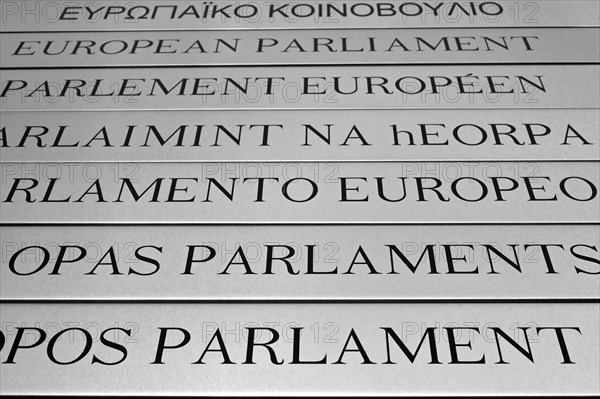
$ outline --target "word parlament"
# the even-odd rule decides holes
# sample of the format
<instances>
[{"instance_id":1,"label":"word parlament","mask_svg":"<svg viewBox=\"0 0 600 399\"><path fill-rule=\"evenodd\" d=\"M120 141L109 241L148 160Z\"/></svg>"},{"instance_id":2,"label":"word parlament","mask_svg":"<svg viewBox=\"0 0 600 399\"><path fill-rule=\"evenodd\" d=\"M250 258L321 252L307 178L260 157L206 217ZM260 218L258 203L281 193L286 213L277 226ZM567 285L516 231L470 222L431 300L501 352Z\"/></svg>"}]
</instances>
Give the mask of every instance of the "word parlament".
<instances>
[{"instance_id":1,"label":"word parlament","mask_svg":"<svg viewBox=\"0 0 600 399\"><path fill-rule=\"evenodd\" d=\"M10 306L2 305L2 319L23 321L13 326L2 350L2 366L9 393L25 391L29 383L15 377L27 369L31 375L50 375L38 384L40 390L51 392L66 386L79 393L94 393L105 387L107 379L96 377L119 371L111 380L113 389L126 393L160 390L181 394L192 391L223 394L223 386L213 383L217 379L232 380L225 389L257 394L263 393L265 372L273 378L270 387L279 391L314 392L307 387L307 373L322 393L365 394L382 389L394 393L425 391L438 395L476 394L505 386L508 377L512 383L502 392L517 393L526 391L549 395L558 390L592 395L598 387L595 359L589 350L598 346L598 304L438 304L434 306L423 304L284 305L276 304L262 306L238 304L201 305L143 304L115 306L94 304L94 331L86 329L90 306L74 305L68 313L58 305ZM84 373L96 376L68 382L73 376L61 365L72 364ZM174 375L193 373L195 378L159 378L165 374ZM456 372L468 366L480 374L475 380L472 373ZM146 378L133 379L122 376L141 372ZM452 385L443 377L449 373L454 375ZM532 378L541 383L532 391ZM557 381L558 374L568 377L565 381ZM92 331L104 338L99 340L91 336ZM414 378L397 378L409 374ZM52 328L44 328L50 320ZM241 371L247 378L238 378ZM546 371L538 374L538 367Z\"/></svg>"}]
</instances>

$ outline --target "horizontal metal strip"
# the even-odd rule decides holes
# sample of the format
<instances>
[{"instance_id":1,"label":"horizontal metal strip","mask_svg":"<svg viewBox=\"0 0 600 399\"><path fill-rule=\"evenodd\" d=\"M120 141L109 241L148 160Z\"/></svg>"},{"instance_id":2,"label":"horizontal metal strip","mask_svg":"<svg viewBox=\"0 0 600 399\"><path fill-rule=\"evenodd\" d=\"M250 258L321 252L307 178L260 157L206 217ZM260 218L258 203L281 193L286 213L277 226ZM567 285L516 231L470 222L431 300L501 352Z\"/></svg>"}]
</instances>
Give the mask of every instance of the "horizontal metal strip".
<instances>
[{"instance_id":1,"label":"horizontal metal strip","mask_svg":"<svg viewBox=\"0 0 600 399\"><path fill-rule=\"evenodd\" d=\"M559 110L526 109L518 110L480 110L395 110L313 110L211 112L203 111L73 112L2 112L0 126L0 162L187 162L341 162L405 162L424 161L449 162L582 161L600 161L600 112L596 110L563 109Z\"/></svg>"},{"instance_id":2,"label":"horizontal metal strip","mask_svg":"<svg viewBox=\"0 0 600 399\"><path fill-rule=\"evenodd\" d=\"M198 64L165 65L157 64L155 65L128 65L106 66L97 65L93 66L62 66L38 67L34 66L28 67L0 67L0 71L25 71L70 70L83 70L116 69L124 70L131 69L155 69L198 68ZM350 65L364 67L383 66L411 66L415 67L426 66L456 66L467 65L463 63L445 63L441 62L415 63L403 63L361 63L360 64L350 63L307 64L314 67L329 66L342 67ZM484 63L470 62L468 65L475 66L505 65L510 66L532 65L545 66L589 66L600 65L600 62L529 62L525 63L513 62ZM308 65L304 63L294 63L282 65L272 64L259 64L249 65L242 62L233 64L221 65L202 65L201 68L227 68L242 67L250 69L255 68L262 68L272 66L277 66L281 68L294 68Z\"/></svg>"},{"instance_id":3,"label":"horizontal metal strip","mask_svg":"<svg viewBox=\"0 0 600 399\"><path fill-rule=\"evenodd\" d=\"M140 222L133 221L129 222L82 222L76 223L52 222L48 223L30 222L10 223L0 222L0 227L32 227L36 226L67 227L76 227L84 225L92 227L97 226L188 226L292 226L469 226L473 225L478 226L580 226L595 226L600 225L600 221L595 222L591 221L569 222L570 221L554 222L537 221L531 222L520 222L516 221L512 222L447 222L321 222L256 222L234 223L223 222L219 223L213 222L179 222L175 223L165 222Z\"/></svg>"},{"instance_id":4,"label":"horizontal metal strip","mask_svg":"<svg viewBox=\"0 0 600 399\"><path fill-rule=\"evenodd\" d=\"M40 394L72 394L141 395L201 393L208 395L328 395L422 395L547 395L555 393L591 395L598 391L599 304L352 304L323 304L316 306L297 304L230 305L170 304L91 305L37 304L1 304L0 315L5 342L2 351L2 394L22 394L33 390ZM470 362L469 373L455 371ZM72 363L69 367L58 363Z\"/></svg>"},{"instance_id":5,"label":"horizontal metal strip","mask_svg":"<svg viewBox=\"0 0 600 399\"><path fill-rule=\"evenodd\" d=\"M416 399L452 399L456 396L429 395L426 394L417 396L397 395L385 395L389 398ZM592 395L559 395L553 394L551 395L527 395L528 398L533 399L560 398L586 398L595 397ZM159 396L155 395L155 397L170 398L195 398L216 399L221 397L217 396L196 394L194 395L179 395ZM8 399L13 398L20 398L24 397L31 398L54 398L58 395L45 395L17 394L15 395L3 395L3 397ZM139 396L129 395L85 395L86 398L136 398ZM284 396L267 396L271 398L303 398L306 396L289 395ZM327 398L336 399L346 398L349 396L344 396L328 395ZM240 398L250 398L250 396L230 394L229 397ZM359 398L370 399L378 398L374 396L362 395ZM61 394L60 396L69 398L74 397L79 397L82 395L65 395ZM496 395L492 398L511 398L508 396ZM471 396L471 398L488 398L491 396ZM319 398L321 396L313 396Z\"/></svg>"},{"instance_id":6,"label":"horizontal metal strip","mask_svg":"<svg viewBox=\"0 0 600 399\"><path fill-rule=\"evenodd\" d=\"M18 35L0 35L0 68L85 67L151 66L260 65L308 65L421 64L471 64L588 63L600 63L600 28L579 29L545 29L525 28L518 31L511 29L480 30L475 34L472 30L448 29L424 30L375 30L366 32L361 30L309 31L249 31L242 35L236 31L211 31L194 34L187 32L96 32L80 33L75 40L72 33L33 33Z\"/></svg>"},{"instance_id":7,"label":"horizontal metal strip","mask_svg":"<svg viewBox=\"0 0 600 399\"><path fill-rule=\"evenodd\" d=\"M505 163L311 163L273 163L178 163L164 164L142 163L34 163L1 163L2 170L0 219L5 223L109 223L113 222L168 223L438 223L550 222L597 223L600 217L600 203L597 199L600 173L597 163L543 163L539 162Z\"/></svg>"},{"instance_id":8,"label":"horizontal metal strip","mask_svg":"<svg viewBox=\"0 0 600 399\"><path fill-rule=\"evenodd\" d=\"M271 113L290 111L302 112L309 111L319 111L323 108L308 107L299 109L273 108L237 109L234 110L223 108L211 109L207 110L191 109L112 109L108 110L102 109L77 110L61 109L51 110L53 109L27 110L0 110L0 115L8 113L8 112L25 114L33 112L40 112L46 115L60 113L81 113L85 112L94 113L119 112L133 113L150 111L154 113L159 112L200 112L204 111L217 112L252 112L267 111ZM412 107L405 107L401 109L395 109L396 111L405 110L411 111L418 110L430 110L434 111L449 110L479 110L483 108L453 107L419 108ZM343 108L327 109L327 111L382 111L395 110L388 107L356 107L354 108ZM600 110L600 106L596 107L589 107L583 106L578 108L560 107L546 107L532 108L539 110L571 110L575 109L580 110ZM483 109L488 110L501 110L508 111L525 109L522 107L511 107L497 108L492 107Z\"/></svg>"},{"instance_id":9,"label":"horizontal metal strip","mask_svg":"<svg viewBox=\"0 0 600 399\"><path fill-rule=\"evenodd\" d=\"M166 226L149 229L145 226L110 227L1 227L0 300L60 301L96 300L121 301L300 301L470 301L556 301L584 299L600 302L600 255L597 246L600 241L600 228L596 226L547 226L342 226L248 226L241 228L226 226Z\"/></svg>"},{"instance_id":10,"label":"horizontal metal strip","mask_svg":"<svg viewBox=\"0 0 600 399\"><path fill-rule=\"evenodd\" d=\"M317 31L324 32L334 31L338 30L359 31L367 32L381 30L414 30L418 31L423 30L429 31L442 30L463 30L467 31L494 30L504 30L508 28L504 26L488 26L484 27L470 26L440 26L430 27L418 25L420 26L406 27L399 26L387 27L354 27L342 28L320 27L304 28L300 27L280 28L269 28L271 27L248 29L235 27L228 29L179 28L175 27L171 29L140 29L106 30L105 32L139 33L150 32L160 32L164 33L175 32L213 32L217 31L246 33L250 31L267 32L295 31L308 32L313 32ZM97 32L93 30L57 30L41 31L37 30L33 31L4 31L0 30L0 37L5 36L36 33L34 34L46 33L51 34L74 33L86 33ZM554 29L598 29L600 26L588 25L571 25L533 26L529 25L524 27L517 27L516 31L527 29L535 29L539 30Z\"/></svg>"},{"instance_id":11,"label":"horizontal metal strip","mask_svg":"<svg viewBox=\"0 0 600 399\"><path fill-rule=\"evenodd\" d=\"M41 74L34 70L5 71L2 75L2 90L3 111L78 110L171 109L207 110L222 109L334 109L373 108L406 109L481 108L599 108L600 66L567 66L559 68L548 66L435 66L413 67L378 66L369 68L368 72L359 67L308 67L287 68L267 67L251 69L241 68L173 68L167 73L159 69L146 69L48 70Z\"/></svg>"},{"instance_id":12,"label":"horizontal metal strip","mask_svg":"<svg viewBox=\"0 0 600 399\"><path fill-rule=\"evenodd\" d=\"M11 305L39 304L84 305L114 305L118 304L141 305L188 305L192 304L203 305L229 305L233 304L248 305L301 304L323 305L332 304L346 305L357 304L475 304L595 304L600 303L600 299L592 298L531 298L513 299L509 298L503 299L494 298L472 299L396 299L343 299L329 298L327 299L266 299L262 300L246 299L223 299L219 300L205 299L0 299L0 304Z\"/></svg>"},{"instance_id":13,"label":"horizontal metal strip","mask_svg":"<svg viewBox=\"0 0 600 399\"><path fill-rule=\"evenodd\" d=\"M292 163L380 163L382 162L395 164L410 163L443 163L470 162L489 163L487 162L504 163L511 163L526 162L521 159L505 159L501 160L489 159L447 159L441 158L433 160L421 159L399 160L389 159L381 158L383 159L371 160L359 159L351 160L317 159L308 161L304 160L290 159L281 162ZM585 158L573 160L555 159L534 159L534 162L551 163L596 163L600 162L596 159L589 159ZM239 162L249 163L254 162L264 163L273 162L279 162L279 160L272 161L272 160L257 159L252 161L224 160L214 161L216 160L193 160L194 163L203 163L226 162L226 163ZM149 163L159 165L167 163L188 163L192 160L171 161L155 160L143 160L138 162ZM133 161L94 160L93 163L127 164ZM29 163L45 163L66 162L61 160L55 161L33 161ZM14 160L0 161L0 163L11 163L23 161L20 158ZM77 162L75 161L65 161L68 162Z\"/></svg>"},{"instance_id":14,"label":"horizontal metal strip","mask_svg":"<svg viewBox=\"0 0 600 399\"><path fill-rule=\"evenodd\" d=\"M427 399L431 398L440 399L452 399L456 396L425 395L413 396L400 395L396 396L392 395L385 395L389 398L416 399ZM592 395L559 395L553 394L551 395L528 395L527 397L531 399L562 398L586 398L595 397ZM154 397L171 398L195 398L216 399L221 397L217 396L195 394L197 395L182 395L156 396ZM31 398L54 398L58 395L46 395L16 394L14 395L3 395L3 397L8 399L13 398L20 398L24 397ZM129 395L85 395L86 398L136 398L139 396ZM327 398L334 399L348 398L346 396L342 396L328 395ZM304 398L306 396L286 395L285 398ZM250 398L249 396L239 395L233 395L232 393L231 397L238 398ZM82 395L65 395L61 394L60 396L69 398L74 397L79 397ZM508 396L494 395L493 398L511 398ZM365 395L359 397L367 399L377 397ZM473 398L485 398L490 396L470 396ZM284 398L283 396L268 396L271 398Z\"/></svg>"}]
</instances>

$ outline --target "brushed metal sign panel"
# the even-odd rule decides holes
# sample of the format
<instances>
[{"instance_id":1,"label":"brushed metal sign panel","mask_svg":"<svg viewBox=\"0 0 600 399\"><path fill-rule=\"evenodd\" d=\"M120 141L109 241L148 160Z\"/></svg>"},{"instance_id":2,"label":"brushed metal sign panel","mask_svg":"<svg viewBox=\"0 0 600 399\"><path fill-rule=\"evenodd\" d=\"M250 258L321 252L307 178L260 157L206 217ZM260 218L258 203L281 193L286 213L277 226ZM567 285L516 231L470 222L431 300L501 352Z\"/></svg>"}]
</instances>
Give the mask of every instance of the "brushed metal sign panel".
<instances>
[{"instance_id":1,"label":"brushed metal sign panel","mask_svg":"<svg viewBox=\"0 0 600 399\"><path fill-rule=\"evenodd\" d=\"M451 2L429 1L378 1L374 2L348 1L308 2L238 1L205 2L164 0L160 1L83 1L59 0L50 2L2 0L0 4L1 31L49 31L116 30L209 29L320 28L325 29L348 28L449 27L497 27L600 26L598 2L593 0L555 1L502 0L490 2L478 1Z\"/></svg>"},{"instance_id":2,"label":"brushed metal sign panel","mask_svg":"<svg viewBox=\"0 0 600 399\"><path fill-rule=\"evenodd\" d=\"M600 30L596 28L556 28L550 29L524 28L517 31L513 29L482 29L476 32L469 29L440 29L320 30L235 31L99 32L79 33L74 40L72 33L29 33L0 35L0 67L116 66L183 65L208 65L365 64L440 64L503 63L600 62Z\"/></svg>"},{"instance_id":3,"label":"brushed metal sign panel","mask_svg":"<svg viewBox=\"0 0 600 399\"><path fill-rule=\"evenodd\" d=\"M416 108L598 108L600 104L600 65L560 66L562 67L532 65L516 66L501 65L493 66L374 66L367 69L360 67L268 67L252 68L232 67L210 68L181 68L58 70L3 70L0 98L3 110L109 110L142 109L244 109L384 108L389 109Z\"/></svg>"},{"instance_id":4,"label":"brushed metal sign panel","mask_svg":"<svg viewBox=\"0 0 600 399\"><path fill-rule=\"evenodd\" d=\"M0 227L2 252L0 274L0 295L2 300L89 299L216 300L337 300L526 299L600 299L600 258L597 245L600 241L600 225L500 226L169 226L156 227L140 226L70 226Z\"/></svg>"},{"instance_id":5,"label":"brushed metal sign panel","mask_svg":"<svg viewBox=\"0 0 600 399\"><path fill-rule=\"evenodd\" d=\"M341 223L359 222L395 223L548 222L596 223L600 221L600 204L598 197L600 171L596 162L556 163L535 162L523 163L499 162L393 163L275 163L2 163L1 202L0 217L4 223L79 223L98 222L163 223L284 223L288 222Z\"/></svg>"},{"instance_id":6,"label":"brushed metal sign panel","mask_svg":"<svg viewBox=\"0 0 600 399\"><path fill-rule=\"evenodd\" d=\"M0 162L83 162L226 161L333 161L500 160L580 160L599 161L600 115L597 109L538 109L480 110L395 110L325 110L227 111L45 112L1 112L0 117Z\"/></svg>"},{"instance_id":7,"label":"brushed metal sign panel","mask_svg":"<svg viewBox=\"0 0 600 399\"><path fill-rule=\"evenodd\" d=\"M0 372L2 394L52 394L219 395L412 395L456 396L461 395L595 395L599 388L599 332L600 304L395 304L311 305L295 304L145 305L139 304L91 305L0 305L2 328L6 341L2 350Z\"/></svg>"}]
</instances>

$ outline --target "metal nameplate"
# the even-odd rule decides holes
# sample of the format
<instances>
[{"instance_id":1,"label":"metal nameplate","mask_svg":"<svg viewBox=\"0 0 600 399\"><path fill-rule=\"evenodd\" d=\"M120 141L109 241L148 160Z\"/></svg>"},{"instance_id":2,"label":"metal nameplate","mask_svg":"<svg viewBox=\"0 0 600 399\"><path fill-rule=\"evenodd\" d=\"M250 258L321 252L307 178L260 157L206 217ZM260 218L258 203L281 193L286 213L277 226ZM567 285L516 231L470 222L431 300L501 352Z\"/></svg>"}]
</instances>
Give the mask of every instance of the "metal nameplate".
<instances>
[{"instance_id":1,"label":"metal nameplate","mask_svg":"<svg viewBox=\"0 0 600 399\"><path fill-rule=\"evenodd\" d=\"M319 110L229 111L43 112L1 112L0 117L0 162L104 162L182 161L203 162L226 161L272 161L281 162L304 161L408 161L431 160L487 161L508 160L532 161L549 160L578 161L599 161L600 113L593 109L538 109L480 110L395 110Z\"/></svg>"},{"instance_id":2,"label":"metal nameplate","mask_svg":"<svg viewBox=\"0 0 600 399\"><path fill-rule=\"evenodd\" d=\"M232 223L435 223L532 223L539 222L596 223L600 222L600 202L598 198L600 171L596 162L501 162L355 163L256 163L1 163L2 170L0 219L5 223Z\"/></svg>"},{"instance_id":3,"label":"metal nameplate","mask_svg":"<svg viewBox=\"0 0 600 399\"><path fill-rule=\"evenodd\" d=\"M356 109L521 108L598 108L600 104L600 65L581 65L560 67L533 65L513 66L507 65L489 66L375 66L367 68L353 66L345 67L277 67L163 68L137 69L119 68L59 70L3 70L0 99L4 111L64 110L223 109Z\"/></svg>"},{"instance_id":4,"label":"metal nameplate","mask_svg":"<svg viewBox=\"0 0 600 399\"><path fill-rule=\"evenodd\" d=\"M284 394L298 396L328 395L343 396L411 395L468 396L483 395L571 395L594 396L599 390L599 304L460 304L319 304L164 304L1 304L2 340L1 394L23 394L146 395L188 395L192 392L213 396L239 395L258 396Z\"/></svg>"},{"instance_id":5,"label":"metal nameplate","mask_svg":"<svg viewBox=\"0 0 600 399\"><path fill-rule=\"evenodd\" d=\"M280 65L297 64L301 65L402 64L452 64L557 63L600 63L600 30L596 28L525 28L520 29L483 29L476 32L470 29L431 29L325 30L219 31L197 32L182 31L122 32L82 32L74 39L72 33L31 33L5 34L0 36L0 68L42 67L111 66L212 65Z\"/></svg>"},{"instance_id":6,"label":"metal nameplate","mask_svg":"<svg viewBox=\"0 0 600 399\"><path fill-rule=\"evenodd\" d=\"M222 1L207 2L163 0L159 1L92 1L60 0L51 2L2 0L0 4L1 31L76 31L194 29L287 29L310 28L330 29L347 28L456 28L515 27L600 26L598 2L593 0L553 1L510 0L490 1L330 1L324 2Z\"/></svg>"},{"instance_id":7,"label":"metal nameplate","mask_svg":"<svg viewBox=\"0 0 600 399\"><path fill-rule=\"evenodd\" d=\"M0 295L2 300L128 300L424 300L571 299L575 298L600 299L600 262L597 244L600 240L600 229L597 225L499 226L194 226L164 226L70 226L0 227L1 241Z\"/></svg>"}]
</instances>

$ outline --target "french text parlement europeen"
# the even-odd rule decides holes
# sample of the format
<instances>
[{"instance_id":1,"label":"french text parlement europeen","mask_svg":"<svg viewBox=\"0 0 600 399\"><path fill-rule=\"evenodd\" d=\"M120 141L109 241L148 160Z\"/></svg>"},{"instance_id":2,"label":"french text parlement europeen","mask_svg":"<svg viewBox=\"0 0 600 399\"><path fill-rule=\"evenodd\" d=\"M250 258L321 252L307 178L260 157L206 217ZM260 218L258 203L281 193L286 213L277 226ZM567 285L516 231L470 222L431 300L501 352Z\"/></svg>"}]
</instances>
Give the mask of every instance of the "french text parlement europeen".
<instances>
[{"instance_id":1,"label":"french text parlement europeen","mask_svg":"<svg viewBox=\"0 0 600 399\"><path fill-rule=\"evenodd\" d=\"M238 95L245 96L264 95L268 96L281 95L290 84L298 89L300 95L309 96L333 94L338 95L407 95L440 94L447 90L455 93L468 95L501 94L527 94L548 91L542 75L525 76L521 75L486 75L482 76L469 73L457 76L429 76L416 74L407 76L388 77L382 76L310 76L291 80L284 77L185 77L178 80L170 78L126 78L110 80L106 79L58 79L53 81L40 79L31 80L15 79L3 80L0 98L18 95L28 98L84 98L121 97L186 96L195 97Z\"/></svg>"}]
</instances>

